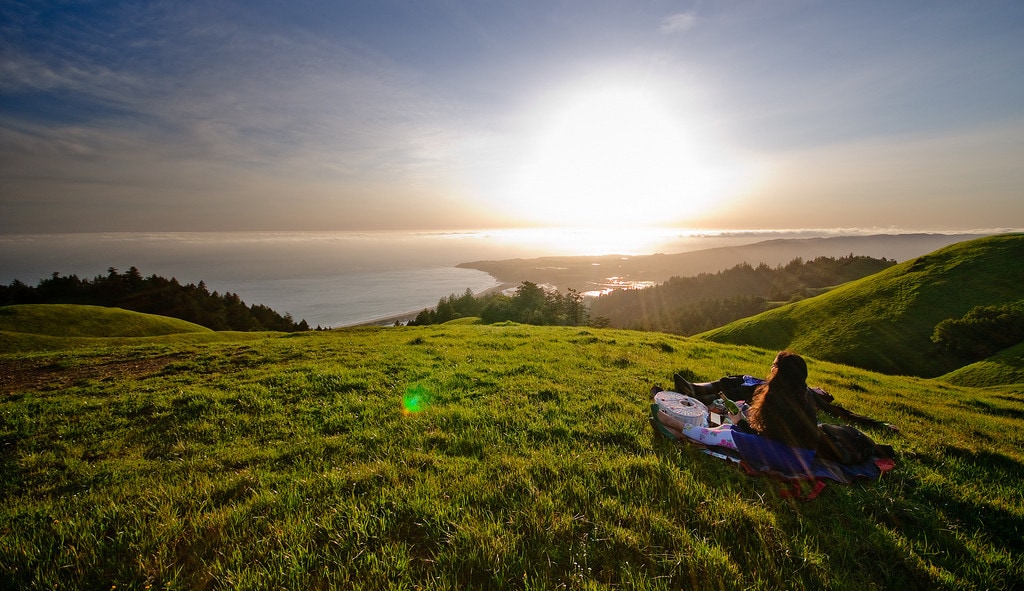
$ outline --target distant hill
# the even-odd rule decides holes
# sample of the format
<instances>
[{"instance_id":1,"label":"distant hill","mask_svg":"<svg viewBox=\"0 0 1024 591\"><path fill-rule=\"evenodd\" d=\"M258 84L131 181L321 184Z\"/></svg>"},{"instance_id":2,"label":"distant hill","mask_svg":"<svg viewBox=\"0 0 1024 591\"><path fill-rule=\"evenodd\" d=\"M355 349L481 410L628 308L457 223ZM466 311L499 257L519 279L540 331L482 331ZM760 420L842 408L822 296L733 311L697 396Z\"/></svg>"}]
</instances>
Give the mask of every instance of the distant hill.
<instances>
[{"instance_id":1,"label":"distant hill","mask_svg":"<svg viewBox=\"0 0 1024 591\"><path fill-rule=\"evenodd\" d=\"M839 287L822 295L765 312L698 335L710 341L751 345L773 349L791 349L814 357L887 373L936 377L964 366L964 361L937 352L930 338L937 323L948 318L959 318L976 306L1001 304L1021 299L1024 280L1024 234L1006 234L962 242L900 264L876 274Z\"/></svg>"},{"instance_id":2,"label":"distant hill","mask_svg":"<svg viewBox=\"0 0 1024 591\"><path fill-rule=\"evenodd\" d=\"M63 304L26 304L0 307L0 331L5 332L62 337L141 337L188 333L211 332L210 329L186 321L168 317L100 306Z\"/></svg>"},{"instance_id":3,"label":"distant hill","mask_svg":"<svg viewBox=\"0 0 1024 591\"><path fill-rule=\"evenodd\" d=\"M770 267L763 263L755 267L746 262L714 274L704 273L687 278L675 277L659 285L643 289L618 289L592 300L590 306L590 318L606 318L610 327L670 332L677 334L690 335L706 331L744 317L752 316L776 306L780 302L794 301L822 293L837 285L874 274L895 264L893 260L850 255L845 257L818 257L812 260L794 259L784 266Z\"/></svg>"},{"instance_id":4,"label":"distant hill","mask_svg":"<svg viewBox=\"0 0 1024 591\"><path fill-rule=\"evenodd\" d=\"M773 266L786 264L796 258L811 259L818 257L843 257L851 254L904 261L954 243L981 237L977 234L901 234L895 235L849 236L803 239L775 239L734 247L721 247L681 253L637 256L620 255L547 257L493 261L479 261L462 263L456 266L487 272L502 282L516 284L526 281L585 292L606 284L611 276L628 281L646 281L661 283L673 277L685 277L705 273L713 273L745 263L755 266L762 264Z\"/></svg>"}]
</instances>

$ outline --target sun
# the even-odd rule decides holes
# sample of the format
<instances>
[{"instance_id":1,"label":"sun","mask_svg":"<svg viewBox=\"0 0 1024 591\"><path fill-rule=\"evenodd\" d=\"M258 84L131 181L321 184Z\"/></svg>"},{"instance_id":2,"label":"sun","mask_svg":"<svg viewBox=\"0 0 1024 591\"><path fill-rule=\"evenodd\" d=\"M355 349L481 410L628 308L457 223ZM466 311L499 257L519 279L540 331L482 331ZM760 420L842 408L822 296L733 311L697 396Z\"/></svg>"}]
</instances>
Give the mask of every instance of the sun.
<instances>
[{"instance_id":1,"label":"sun","mask_svg":"<svg viewBox=\"0 0 1024 591\"><path fill-rule=\"evenodd\" d=\"M609 227L665 225L699 217L727 195L741 175L738 166L697 122L688 121L648 87L621 83L582 87L561 97L541 119L543 124L510 180L504 201L511 213L539 224L584 227Z\"/></svg>"}]
</instances>

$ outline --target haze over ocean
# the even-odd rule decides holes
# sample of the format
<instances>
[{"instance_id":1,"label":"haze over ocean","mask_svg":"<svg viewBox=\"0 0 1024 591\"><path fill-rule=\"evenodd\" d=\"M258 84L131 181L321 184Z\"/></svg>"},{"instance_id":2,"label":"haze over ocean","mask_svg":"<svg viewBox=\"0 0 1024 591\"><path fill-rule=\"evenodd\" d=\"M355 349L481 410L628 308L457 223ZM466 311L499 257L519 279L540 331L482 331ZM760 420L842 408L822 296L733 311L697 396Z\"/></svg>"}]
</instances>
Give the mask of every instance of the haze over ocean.
<instances>
[{"instance_id":1,"label":"haze over ocean","mask_svg":"<svg viewBox=\"0 0 1024 591\"><path fill-rule=\"evenodd\" d=\"M123 272L134 265L144 276L174 277L182 284L204 282L210 291L237 293L247 304L263 304L315 326L332 327L364 323L433 306L442 297L470 289L475 293L498 286L498 281L484 272L454 267L460 262L566 255L678 253L722 246L735 246L777 238L808 238L847 235L900 234L911 230L878 229L788 230L747 232L663 230L629 234L560 228L544 230L494 230L469 232L272 232L17 234L0 235L0 282L6 285L17 279L31 286L54 273L92 279L113 267ZM889 253L888 258L905 259L925 252Z\"/></svg>"}]
</instances>

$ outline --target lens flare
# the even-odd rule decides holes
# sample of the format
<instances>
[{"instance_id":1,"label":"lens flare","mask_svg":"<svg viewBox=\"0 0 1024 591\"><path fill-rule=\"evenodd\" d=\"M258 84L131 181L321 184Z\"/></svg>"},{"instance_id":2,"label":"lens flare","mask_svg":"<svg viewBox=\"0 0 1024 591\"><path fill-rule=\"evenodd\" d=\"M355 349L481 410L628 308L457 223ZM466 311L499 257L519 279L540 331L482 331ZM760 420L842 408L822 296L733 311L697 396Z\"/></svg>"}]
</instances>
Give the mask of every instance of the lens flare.
<instances>
[{"instance_id":1,"label":"lens flare","mask_svg":"<svg viewBox=\"0 0 1024 591\"><path fill-rule=\"evenodd\" d=\"M404 414L411 414L418 413L424 410L430 401L430 394L427 389L419 385L416 385L409 388L404 395L402 402Z\"/></svg>"}]
</instances>

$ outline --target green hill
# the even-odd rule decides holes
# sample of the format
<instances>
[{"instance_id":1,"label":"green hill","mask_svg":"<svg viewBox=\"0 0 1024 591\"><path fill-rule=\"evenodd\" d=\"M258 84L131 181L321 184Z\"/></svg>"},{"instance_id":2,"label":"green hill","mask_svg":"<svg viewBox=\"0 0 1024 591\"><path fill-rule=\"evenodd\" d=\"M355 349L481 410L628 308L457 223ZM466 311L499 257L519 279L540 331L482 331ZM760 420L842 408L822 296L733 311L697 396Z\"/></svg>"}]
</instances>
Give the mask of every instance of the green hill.
<instances>
[{"instance_id":1,"label":"green hill","mask_svg":"<svg viewBox=\"0 0 1024 591\"><path fill-rule=\"evenodd\" d=\"M897 425L901 431L871 430L873 438L896 447L899 466L879 482L829 487L812 503L786 499L774 479L750 477L734 465L654 436L648 424L649 387L670 385L673 372L686 371L698 381L735 373L765 374L775 351L647 332L506 324L368 328L287 334L226 333L218 342L199 342L191 335L139 338L101 338L59 351L0 355L0 589L398 589L1010 589L1024 579L1024 510L1019 487L1024 478L1024 401L1012 393L895 376L809 359L810 377L849 409Z\"/></svg>"},{"instance_id":2,"label":"green hill","mask_svg":"<svg viewBox=\"0 0 1024 591\"><path fill-rule=\"evenodd\" d=\"M65 337L139 337L201 332L211 332L210 329L185 321L157 315L134 312L116 308L63 304L26 304L0 307L0 331L16 333Z\"/></svg>"},{"instance_id":3,"label":"green hill","mask_svg":"<svg viewBox=\"0 0 1024 591\"><path fill-rule=\"evenodd\" d=\"M55 272L51 277L40 280L36 287L32 287L17 279L9 285L0 285L0 306L28 304L61 304L92 305L116 308L180 319L220 331L296 331L310 329L304 320L297 323L289 314L282 315L263 305L246 305L237 294L210 292L204 283L182 285L174 278L168 279L154 275L146 277L134 266L122 274L111 266L106 276L98 276L92 279L81 279L77 275L63 276Z\"/></svg>"},{"instance_id":4,"label":"green hill","mask_svg":"<svg viewBox=\"0 0 1024 591\"><path fill-rule=\"evenodd\" d=\"M1015 346L1003 350L989 358L960 368L942 376L942 380L953 384L978 387L1015 384L1024 384L1024 342Z\"/></svg>"},{"instance_id":5,"label":"green hill","mask_svg":"<svg viewBox=\"0 0 1024 591\"><path fill-rule=\"evenodd\" d=\"M819 296L772 310L698 335L710 341L752 345L773 349L789 349L824 359L886 373L934 377L954 370L964 363L954 358L937 354L930 337L937 323L948 318L959 318L975 306L999 304L1019 300L1024 279L1024 234L1008 234L977 239L956 244L898 265L874 275L846 284Z\"/></svg>"}]
</instances>

